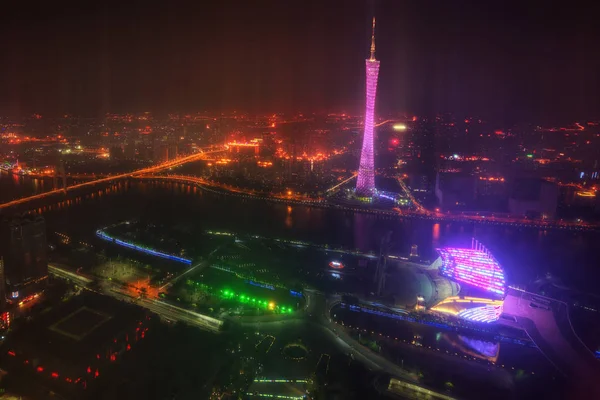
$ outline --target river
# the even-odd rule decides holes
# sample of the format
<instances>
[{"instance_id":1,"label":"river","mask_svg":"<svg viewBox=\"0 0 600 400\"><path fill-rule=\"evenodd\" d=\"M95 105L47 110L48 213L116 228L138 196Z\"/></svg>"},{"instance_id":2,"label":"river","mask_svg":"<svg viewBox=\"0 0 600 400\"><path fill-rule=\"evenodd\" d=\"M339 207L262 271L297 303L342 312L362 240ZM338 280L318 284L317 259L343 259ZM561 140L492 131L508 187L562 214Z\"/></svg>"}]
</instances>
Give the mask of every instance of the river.
<instances>
[{"instance_id":1,"label":"river","mask_svg":"<svg viewBox=\"0 0 600 400\"><path fill-rule=\"evenodd\" d=\"M435 248L442 246L470 246L472 237L478 239L494 254L506 271L509 284L525 284L549 271L568 285L583 291L600 294L597 283L600 276L600 253L595 250L595 245L600 242L600 232L580 232L478 225L470 223L443 223L370 214L355 213L331 209L268 202L263 200L251 200L205 192L200 189L183 184L160 183L122 182L111 189L79 202L73 201L43 213L47 220L49 231L64 231L90 238L98 228L128 219L136 219L152 223L184 227L192 235L210 229L305 241L350 249L379 252L380 240L387 231L392 231L392 254L408 254L411 246L416 244L422 258L435 259ZM52 180L40 180L0 173L0 202L51 189Z\"/></svg>"}]
</instances>

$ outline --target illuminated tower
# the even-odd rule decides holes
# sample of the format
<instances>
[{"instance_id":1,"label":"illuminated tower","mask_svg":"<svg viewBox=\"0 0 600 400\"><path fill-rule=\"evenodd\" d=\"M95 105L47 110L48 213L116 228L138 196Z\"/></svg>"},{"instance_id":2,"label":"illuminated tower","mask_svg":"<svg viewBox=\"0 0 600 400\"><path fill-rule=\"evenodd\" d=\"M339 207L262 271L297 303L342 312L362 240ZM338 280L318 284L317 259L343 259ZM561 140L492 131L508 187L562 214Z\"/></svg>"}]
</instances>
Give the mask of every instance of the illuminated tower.
<instances>
[{"instance_id":1,"label":"illuminated tower","mask_svg":"<svg viewBox=\"0 0 600 400\"><path fill-rule=\"evenodd\" d=\"M356 192L358 195L371 197L375 189L374 174L374 112L377 84L380 62L375 59L375 18L373 18L372 32L371 51L370 58L366 60L366 106L364 124L364 131L362 148L357 181Z\"/></svg>"}]
</instances>

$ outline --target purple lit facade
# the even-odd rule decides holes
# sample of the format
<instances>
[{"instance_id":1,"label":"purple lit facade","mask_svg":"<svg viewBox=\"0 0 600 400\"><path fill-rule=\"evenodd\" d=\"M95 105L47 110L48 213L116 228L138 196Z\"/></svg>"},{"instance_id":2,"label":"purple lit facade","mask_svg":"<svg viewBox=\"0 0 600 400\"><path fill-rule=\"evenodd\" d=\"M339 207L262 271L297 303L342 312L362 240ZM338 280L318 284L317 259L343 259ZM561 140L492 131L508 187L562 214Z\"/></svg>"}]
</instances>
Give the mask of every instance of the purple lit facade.
<instances>
[{"instance_id":1,"label":"purple lit facade","mask_svg":"<svg viewBox=\"0 0 600 400\"><path fill-rule=\"evenodd\" d=\"M503 297L506 293L506 285L504 273L498 262L493 257L484 247L479 245L472 249L452 248L445 248L437 249L442 261L442 265L440 268L440 274L450 279L465 285L469 285L488 292L496 297ZM490 310L484 310L485 313Z\"/></svg>"},{"instance_id":2,"label":"purple lit facade","mask_svg":"<svg viewBox=\"0 0 600 400\"><path fill-rule=\"evenodd\" d=\"M481 322L490 323L498 320L503 311L503 306L499 305L485 305L487 306L475 307L462 310L458 313L458 317L476 322Z\"/></svg>"},{"instance_id":3,"label":"purple lit facade","mask_svg":"<svg viewBox=\"0 0 600 400\"><path fill-rule=\"evenodd\" d=\"M366 109L365 113L363 141L356 188L356 193L361 196L370 197L374 194L375 189L374 168L374 114L376 94L378 77L380 62L375 59L375 43L374 39L375 17L373 20L373 31L371 47L371 54L370 58L366 60Z\"/></svg>"}]
</instances>

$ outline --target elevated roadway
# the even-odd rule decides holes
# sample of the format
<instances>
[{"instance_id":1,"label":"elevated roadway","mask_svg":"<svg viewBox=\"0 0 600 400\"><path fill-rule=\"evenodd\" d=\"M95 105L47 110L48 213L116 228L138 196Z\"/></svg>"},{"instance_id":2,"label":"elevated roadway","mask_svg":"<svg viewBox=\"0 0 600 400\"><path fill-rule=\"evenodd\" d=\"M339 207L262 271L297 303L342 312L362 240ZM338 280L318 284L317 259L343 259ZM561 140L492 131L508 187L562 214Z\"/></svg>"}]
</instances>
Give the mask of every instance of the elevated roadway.
<instances>
[{"instance_id":1,"label":"elevated roadway","mask_svg":"<svg viewBox=\"0 0 600 400\"><path fill-rule=\"evenodd\" d=\"M204 159L207 155L224 151L224 147L219 149L196 153L191 155L182 157L146 168L130 172L93 180L73 185L66 188L57 189L35 195L14 200L0 204L0 211L6 209L27 203L36 200L48 198L55 195L64 194L85 188L93 187L99 184L110 182L126 178L147 174L151 174L159 172L165 169L176 167L183 164Z\"/></svg>"}]
</instances>

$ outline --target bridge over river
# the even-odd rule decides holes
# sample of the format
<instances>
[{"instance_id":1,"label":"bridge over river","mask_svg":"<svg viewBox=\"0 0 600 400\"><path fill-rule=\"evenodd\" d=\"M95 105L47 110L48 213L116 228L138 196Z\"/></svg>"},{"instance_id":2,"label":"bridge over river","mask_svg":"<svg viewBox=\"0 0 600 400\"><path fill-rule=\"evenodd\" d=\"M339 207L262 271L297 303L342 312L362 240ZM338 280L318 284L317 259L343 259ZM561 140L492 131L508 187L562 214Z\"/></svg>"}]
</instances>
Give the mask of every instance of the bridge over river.
<instances>
[{"instance_id":1,"label":"bridge over river","mask_svg":"<svg viewBox=\"0 0 600 400\"><path fill-rule=\"evenodd\" d=\"M226 148L212 148L208 150L181 157L142 169L130 172L110 176L76 184L65 188L56 189L34 195L13 200L0 205L0 213L10 209L15 209L21 206L28 206L36 201L57 198L72 193L76 193L81 191L92 190L101 185L114 182L120 180L137 176L157 173L167 169L179 166L187 163L205 159L206 157L215 153L223 152Z\"/></svg>"}]
</instances>

